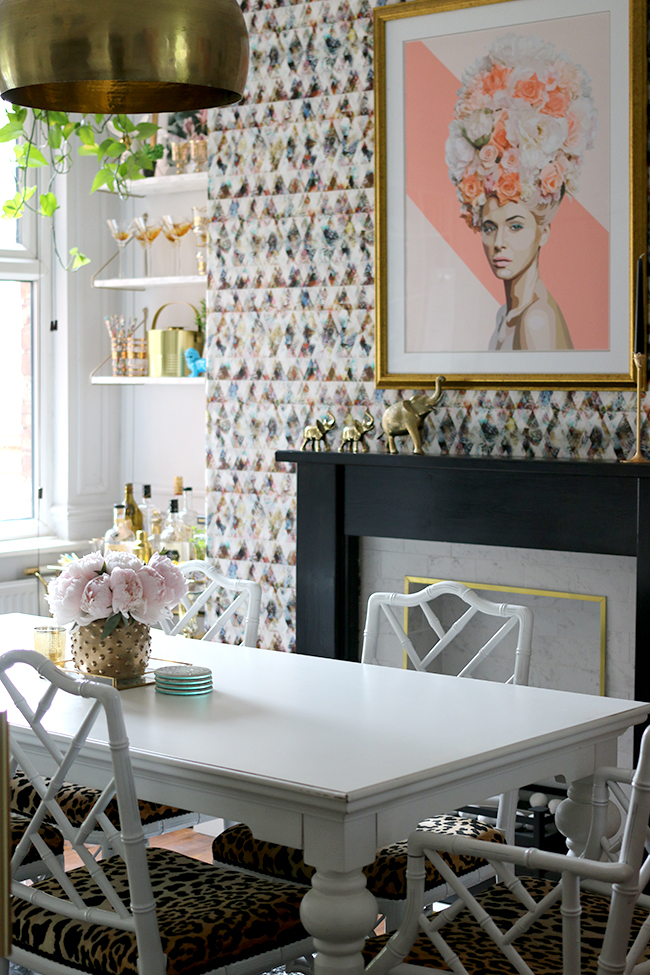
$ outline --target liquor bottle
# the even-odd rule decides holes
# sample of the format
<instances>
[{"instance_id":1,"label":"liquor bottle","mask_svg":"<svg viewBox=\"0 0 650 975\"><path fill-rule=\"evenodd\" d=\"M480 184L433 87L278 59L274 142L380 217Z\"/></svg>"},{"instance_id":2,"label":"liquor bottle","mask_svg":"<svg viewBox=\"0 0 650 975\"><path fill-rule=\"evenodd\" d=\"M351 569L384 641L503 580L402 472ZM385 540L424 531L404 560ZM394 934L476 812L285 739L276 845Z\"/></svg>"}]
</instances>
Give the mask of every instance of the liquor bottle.
<instances>
[{"instance_id":1,"label":"liquor bottle","mask_svg":"<svg viewBox=\"0 0 650 975\"><path fill-rule=\"evenodd\" d=\"M151 501L151 486L146 483L143 487L143 495L142 500L138 506L142 515L143 529L147 538L151 532L151 515L153 508Z\"/></svg>"},{"instance_id":2,"label":"liquor bottle","mask_svg":"<svg viewBox=\"0 0 650 975\"><path fill-rule=\"evenodd\" d=\"M178 499L173 497L170 501L169 513L163 530L161 534L161 553L166 555L173 561L178 563L188 561L193 558L193 547L191 538L192 532L191 528L183 522L178 513Z\"/></svg>"},{"instance_id":3,"label":"liquor bottle","mask_svg":"<svg viewBox=\"0 0 650 975\"><path fill-rule=\"evenodd\" d=\"M133 554L139 558L142 562L147 563L150 559L152 555L152 548L146 535L143 530L139 530L136 534L136 541L133 546Z\"/></svg>"},{"instance_id":4,"label":"liquor bottle","mask_svg":"<svg viewBox=\"0 0 650 975\"><path fill-rule=\"evenodd\" d=\"M127 523L125 516L125 505L121 503L114 505L114 523L111 529L107 531L104 537L104 552L111 551L132 551L132 544L135 540L135 536L130 526L130 522Z\"/></svg>"},{"instance_id":5,"label":"liquor bottle","mask_svg":"<svg viewBox=\"0 0 650 975\"><path fill-rule=\"evenodd\" d=\"M180 516L184 523L193 529L198 525L198 514L193 507L193 489L190 487L183 487L183 507L180 512Z\"/></svg>"},{"instance_id":6,"label":"liquor bottle","mask_svg":"<svg viewBox=\"0 0 650 975\"><path fill-rule=\"evenodd\" d=\"M173 492L175 496L181 496L183 492L183 476L175 476L173 482L174 486L173 488Z\"/></svg>"},{"instance_id":7,"label":"liquor bottle","mask_svg":"<svg viewBox=\"0 0 650 975\"><path fill-rule=\"evenodd\" d=\"M125 498L124 502L125 514L125 520L129 523L134 535L139 530L143 530L143 522L142 513L136 504L133 495L133 484L129 482L125 484Z\"/></svg>"},{"instance_id":8,"label":"liquor bottle","mask_svg":"<svg viewBox=\"0 0 650 975\"><path fill-rule=\"evenodd\" d=\"M161 547L162 518L160 513L156 508L152 508L150 522L150 533L148 537L148 540L152 550L152 554L155 552L160 552Z\"/></svg>"}]
</instances>

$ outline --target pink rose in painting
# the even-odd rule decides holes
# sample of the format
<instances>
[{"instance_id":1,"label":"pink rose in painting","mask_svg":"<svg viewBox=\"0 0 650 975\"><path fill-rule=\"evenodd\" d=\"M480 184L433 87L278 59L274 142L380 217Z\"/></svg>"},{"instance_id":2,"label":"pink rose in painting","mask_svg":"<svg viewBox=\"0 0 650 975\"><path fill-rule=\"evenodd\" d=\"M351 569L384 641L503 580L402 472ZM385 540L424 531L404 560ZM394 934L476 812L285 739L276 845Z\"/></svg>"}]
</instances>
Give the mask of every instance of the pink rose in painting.
<instances>
[{"instance_id":1,"label":"pink rose in painting","mask_svg":"<svg viewBox=\"0 0 650 975\"><path fill-rule=\"evenodd\" d=\"M475 175L469 174L460 182L459 187L467 203L473 206L483 192L483 186L481 180Z\"/></svg>"},{"instance_id":2,"label":"pink rose in painting","mask_svg":"<svg viewBox=\"0 0 650 975\"><path fill-rule=\"evenodd\" d=\"M544 196L551 196L558 197L562 186L563 180L562 176L554 164L550 164L542 169L540 175L540 183L541 191Z\"/></svg>"},{"instance_id":3,"label":"pink rose in painting","mask_svg":"<svg viewBox=\"0 0 650 975\"><path fill-rule=\"evenodd\" d=\"M520 178L518 173L502 173L495 185L496 192L500 205L504 205L506 202L519 200L521 192Z\"/></svg>"},{"instance_id":4,"label":"pink rose in painting","mask_svg":"<svg viewBox=\"0 0 650 975\"><path fill-rule=\"evenodd\" d=\"M509 148L511 148L511 144L508 139L506 132L507 113L504 112L497 121L494 127L490 141L497 149L500 153L504 153Z\"/></svg>"},{"instance_id":5,"label":"pink rose in painting","mask_svg":"<svg viewBox=\"0 0 650 975\"><path fill-rule=\"evenodd\" d=\"M107 574L103 574L88 582L83 593L80 605L80 611L87 623L99 619L105 619L113 614L113 595L110 582L110 578Z\"/></svg>"},{"instance_id":6,"label":"pink rose in painting","mask_svg":"<svg viewBox=\"0 0 650 975\"><path fill-rule=\"evenodd\" d=\"M162 576L167 590L167 606L172 607L177 605L181 598L185 596L187 592L187 583L180 569L172 563L170 559L159 553L155 553L148 565Z\"/></svg>"},{"instance_id":7,"label":"pink rose in painting","mask_svg":"<svg viewBox=\"0 0 650 975\"><path fill-rule=\"evenodd\" d=\"M490 168L496 164L498 156L498 151L495 145L490 143L482 147L479 153L479 157L482 164L485 168Z\"/></svg>"},{"instance_id":8,"label":"pink rose in painting","mask_svg":"<svg viewBox=\"0 0 650 975\"><path fill-rule=\"evenodd\" d=\"M492 95L497 92L505 90L507 86L508 80L513 70L500 65L495 65L490 72L483 77L482 82L483 91L488 95Z\"/></svg>"},{"instance_id":9,"label":"pink rose in painting","mask_svg":"<svg viewBox=\"0 0 650 975\"><path fill-rule=\"evenodd\" d=\"M65 625L78 619L80 612L80 606L85 587L88 583L87 579L80 577L73 577L63 573L49 584L46 598L55 623L59 625Z\"/></svg>"},{"instance_id":10,"label":"pink rose in painting","mask_svg":"<svg viewBox=\"0 0 650 975\"><path fill-rule=\"evenodd\" d=\"M520 98L532 105L538 108L544 103L545 87L535 73L531 77L518 81L515 86L514 93L515 97Z\"/></svg>"},{"instance_id":11,"label":"pink rose in painting","mask_svg":"<svg viewBox=\"0 0 650 975\"><path fill-rule=\"evenodd\" d=\"M541 110L543 113L558 117L564 116L566 112L569 102L569 96L567 92L557 87L547 93L547 99Z\"/></svg>"},{"instance_id":12,"label":"pink rose in painting","mask_svg":"<svg viewBox=\"0 0 650 975\"><path fill-rule=\"evenodd\" d=\"M506 172L517 172L519 169L520 161L518 149L510 148L503 153L500 163L502 170Z\"/></svg>"},{"instance_id":13,"label":"pink rose in painting","mask_svg":"<svg viewBox=\"0 0 650 975\"><path fill-rule=\"evenodd\" d=\"M143 587L139 580L139 574L129 568L115 568L111 574L110 580L113 596L112 603L114 612L121 612L128 615L133 607L140 604L143 596Z\"/></svg>"}]
</instances>

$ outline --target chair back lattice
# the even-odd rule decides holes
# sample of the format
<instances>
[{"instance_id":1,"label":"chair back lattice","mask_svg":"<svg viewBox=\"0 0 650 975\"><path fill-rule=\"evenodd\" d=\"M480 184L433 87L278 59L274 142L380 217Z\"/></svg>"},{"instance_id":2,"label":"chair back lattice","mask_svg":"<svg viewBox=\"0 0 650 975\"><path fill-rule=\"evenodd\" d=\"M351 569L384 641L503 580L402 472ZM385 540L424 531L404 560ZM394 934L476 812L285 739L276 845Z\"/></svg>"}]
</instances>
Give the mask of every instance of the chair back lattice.
<instances>
[{"instance_id":1,"label":"chair back lattice","mask_svg":"<svg viewBox=\"0 0 650 975\"><path fill-rule=\"evenodd\" d=\"M418 592L410 594L383 592L375 593L369 596L363 642L362 662L378 664L377 649L381 617L385 617L413 668L419 671L428 671L449 650L470 622L478 615L506 618L504 624L474 652L472 658L459 669L454 676L463 677L476 676L476 671L493 653L511 631L517 629L517 639L513 669L506 683L527 684L529 679L533 612L525 606L494 603L481 597L464 585L455 582L443 581L431 585ZM418 652L408 635L404 624L396 610L407 610L415 607L420 608L435 638L433 645L428 650ZM456 596L465 604L461 615L446 629L432 606L438 598L449 594Z\"/></svg>"},{"instance_id":2,"label":"chair back lattice","mask_svg":"<svg viewBox=\"0 0 650 975\"><path fill-rule=\"evenodd\" d=\"M174 636L182 632L213 597L221 594L224 590L228 593L237 593L234 599L207 630L201 639L209 641L215 639L224 626L237 614L242 614L244 631L242 645L248 647L255 647L257 643L259 624L261 599L261 586L252 581L226 577L207 561L193 560L179 565L181 570L186 577L204 575L208 581L205 587L199 595L195 597L191 592L179 602L179 618L175 621L163 621L161 625L166 634Z\"/></svg>"},{"instance_id":3,"label":"chair back lattice","mask_svg":"<svg viewBox=\"0 0 650 975\"><path fill-rule=\"evenodd\" d=\"M0 656L0 679L18 710L37 738L41 749L25 748L16 734L10 734L10 773L20 768L41 800L12 856L11 872L14 879L32 844L61 888L61 896L54 896L12 879L11 896L66 917L135 933L138 945L140 975L165 975L166 958L162 951L152 888L146 858L146 843L141 823L129 755L129 745L118 691L109 685L70 677L35 651L14 650ZM92 727L102 715L106 722L113 774L80 827L73 826L54 798L65 781L74 780L73 763L83 755ZM104 897L104 906L100 908L87 905L66 874L62 865L39 836L39 829L46 816L53 820ZM69 740L55 739L44 726L48 713L58 695L88 699L88 708L81 714L77 729ZM91 833L105 835L106 843L126 864L131 903L125 903L106 876L101 862L95 859L85 845ZM15 666L32 668L42 679L30 682L29 703L13 682L10 669ZM117 802L121 829L116 829L105 814L106 807L114 796Z\"/></svg>"},{"instance_id":4,"label":"chair back lattice","mask_svg":"<svg viewBox=\"0 0 650 975\"><path fill-rule=\"evenodd\" d=\"M600 949L596 975L646 975L650 970L647 949L650 942L650 896L642 892L648 880L648 823L650 815L650 728L644 733L636 772L606 768L595 775L590 835L583 856L481 842L464 837L417 832L409 837L408 899L404 920L384 949L366 968L366 975L384 975L402 961L419 935L424 932L454 974L468 975L467 970L450 946L444 927L453 925L463 912L468 911L517 972L528 975L558 970L544 951L540 951L536 927L553 908L561 910L562 975L581 975L582 946L602 937L601 910L582 909L586 890L606 895L610 900L603 940L594 942ZM500 893L516 897L523 909L517 912L510 906L501 911L493 894L493 916L488 913L469 889L463 887L440 853L483 856L491 865L506 888ZM459 896L452 906L429 918L421 913L425 857L432 861ZM604 839L610 785L618 782L632 783L629 801L623 789L614 793L625 797L625 823L616 856ZM536 900L526 888L520 869L548 871L561 879L546 886L544 896ZM538 946L531 968L531 953L525 951L527 941ZM634 938L630 938L635 910L640 911ZM603 849L607 849L608 859L602 860Z\"/></svg>"}]
</instances>

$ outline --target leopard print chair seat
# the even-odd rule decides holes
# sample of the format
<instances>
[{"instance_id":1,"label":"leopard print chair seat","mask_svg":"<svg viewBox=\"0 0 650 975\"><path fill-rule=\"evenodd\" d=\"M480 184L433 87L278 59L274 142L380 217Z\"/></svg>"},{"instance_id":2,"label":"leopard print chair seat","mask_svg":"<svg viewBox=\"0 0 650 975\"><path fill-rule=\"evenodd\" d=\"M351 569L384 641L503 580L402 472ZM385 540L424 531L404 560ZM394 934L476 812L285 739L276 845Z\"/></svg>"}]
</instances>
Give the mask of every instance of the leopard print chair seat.
<instances>
[{"instance_id":1,"label":"leopard print chair seat","mask_svg":"<svg viewBox=\"0 0 650 975\"><path fill-rule=\"evenodd\" d=\"M214 863L240 868L255 874L273 877L301 884L310 884L314 868L306 864L301 850L277 844L256 840L248 827L242 823L229 828L214 839L212 850ZM406 899L407 840L379 848L375 861L364 869L368 888L379 901L400 901ZM452 815L441 815L422 822L418 829L447 834L451 833L494 842L504 842L504 836L493 827L473 820ZM457 876L468 876L486 863L473 857L443 854L443 858L454 870ZM427 890L434 890L447 885L431 862L426 860Z\"/></svg>"},{"instance_id":2,"label":"leopard print chair seat","mask_svg":"<svg viewBox=\"0 0 650 975\"><path fill-rule=\"evenodd\" d=\"M268 951L270 943L276 949L285 949L287 960L312 949L311 941L300 921L299 912L301 900L308 888L260 878L252 878L193 860L173 851L162 849L148 849L146 855L154 894L163 952L167 955L167 975L197 975L239 962L247 962ZM138 956L135 935L131 932L70 919L13 898L13 945L33 951L36 944L39 957L94 975L138 975ZM84 869L70 871L68 876L89 907L101 907L105 897ZM124 863L118 856L103 863L106 875L122 900L127 904L130 896ZM55 880L43 880L34 885L39 889L60 897L60 888ZM266 971L262 960L258 971ZM254 962L247 968L254 971Z\"/></svg>"},{"instance_id":3,"label":"leopard print chair seat","mask_svg":"<svg viewBox=\"0 0 650 975\"><path fill-rule=\"evenodd\" d=\"M49 873L36 847L31 844L23 860L17 879L21 880L30 879ZM39 829L39 836L53 855L58 858L62 858L64 851L64 840L62 835L56 827L48 823L43 823ZM12 856L25 834L30 821L28 817L24 817L14 812L10 812L10 847Z\"/></svg>"},{"instance_id":4,"label":"leopard print chair seat","mask_svg":"<svg viewBox=\"0 0 650 975\"><path fill-rule=\"evenodd\" d=\"M466 911L442 929L445 941L458 956L469 975L516 975L516 970L473 916ZM561 904L557 902L528 932L516 939L515 946L535 975L556 975L563 970L563 949ZM608 897L582 889L580 897L582 910L581 919L581 973L595 973L607 925L610 903ZM524 912L522 905L502 884L496 884L475 898L502 930L515 922ZM422 933L403 962L437 970L448 970L439 953L426 936ZM523 878L524 885L537 902L552 890L554 882L532 878ZM363 953L367 965L386 944L389 934L367 939ZM647 916L647 910L636 907L631 931L634 938ZM650 955L647 948L638 962L646 961Z\"/></svg>"},{"instance_id":5,"label":"leopard print chair seat","mask_svg":"<svg viewBox=\"0 0 650 975\"><path fill-rule=\"evenodd\" d=\"M100 795L100 790L65 782L56 794L56 800L70 822L77 827L81 825ZM159 826L164 823L173 824L177 819L180 823L176 828L181 828L185 823L185 818L194 815L185 810L165 805L138 800L141 820L146 835L154 835L162 831ZM10 782L11 792L11 811L24 816L34 815L41 799L25 775L17 769ZM117 802L113 799L106 808L106 814L113 825L119 829L119 816ZM45 783L49 785L49 780L44 778Z\"/></svg>"}]
</instances>

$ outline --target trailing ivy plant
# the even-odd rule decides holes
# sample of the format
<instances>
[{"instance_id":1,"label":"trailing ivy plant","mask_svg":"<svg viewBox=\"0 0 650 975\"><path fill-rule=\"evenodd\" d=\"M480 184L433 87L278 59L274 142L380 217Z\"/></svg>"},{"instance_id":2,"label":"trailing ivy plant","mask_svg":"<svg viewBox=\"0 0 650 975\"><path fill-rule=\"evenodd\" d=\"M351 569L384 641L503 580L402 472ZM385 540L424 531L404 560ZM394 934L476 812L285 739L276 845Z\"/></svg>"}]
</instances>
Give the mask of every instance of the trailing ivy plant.
<instances>
[{"instance_id":1,"label":"trailing ivy plant","mask_svg":"<svg viewBox=\"0 0 650 975\"><path fill-rule=\"evenodd\" d=\"M0 129L0 142L16 141L16 194L2 204L3 216L9 219L17 219L24 215L26 209L50 219L59 207L53 188L55 177L68 172L73 163L75 147L78 155L96 157L99 167L92 184L91 193L103 187L123 197L127 196L127 181L140 179L153 170L157 159L163 155L163 146L151 144L150 140L159 127L150 121L133 122L127 115L85 115L74 120L65 112L26 109L17 107L7 113L8 123ZM30 170L49 166L49 180L46 188L35 202L36 187L29 184L28 177ZM70 260L66 263L59 254L53 229L54 248L59 261L68 270L75 270L90 262L75 246L70 251Z\"/></svg>"}]
</instances>

